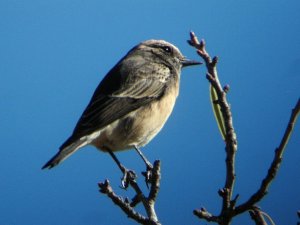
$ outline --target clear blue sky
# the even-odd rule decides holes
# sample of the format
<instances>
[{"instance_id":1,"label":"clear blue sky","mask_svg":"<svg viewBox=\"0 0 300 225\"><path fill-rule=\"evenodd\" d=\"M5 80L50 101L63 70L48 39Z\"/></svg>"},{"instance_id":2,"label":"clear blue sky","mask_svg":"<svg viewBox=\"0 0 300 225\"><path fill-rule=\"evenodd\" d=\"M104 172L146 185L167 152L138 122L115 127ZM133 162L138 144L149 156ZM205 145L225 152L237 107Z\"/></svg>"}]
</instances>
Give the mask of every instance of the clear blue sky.
<instances>
[{"instance_id":1,"label":"clear blue sky","mask_svg":"<svg viewBox=\"0 0 300 225\"><path fill-rule=\"evenodd\" d=\"M41 166L55 153L71 132L99 82L109 70L135 44L148 39L163 39L173 43L189 58L199 59L193 49L187 45L188 33L192 28L200 38L205 38L209 52L220 57L218 68L221 81L231 87L228 97L232 108L239 146L236 165L237 177L235 193L240 193L240 203L256 190L273 157L273 151L279 143L293 107L300 95L300 0L204 1L195 0L187 1L161 0L147 1L86 1L72 0L32 1L0 0L0 73L1 79L0 98L0 137L1 143L0 162L0 225L65 225L134 224L108 199L98 192L97 183L108 177L119 194L133 196L131 191L126 192L119 189L121 174L109 156L89 147L79 151L58 167L50 171L41 171ZM150 160L162 159L162 181L156 207L159 217L163 224L204 224L192 215L192 210L204 206L213 213L218 213L221 205L217 192L224 184L225 167L224 163L225 153L210 106L204 67L184 68L181 79L181 91L173 114L160 134L143 150ZM297 224L296 211L300 209L300 151L300 124L297 124L286 151L281 169L267 196L259 205L272 216L276 224ZM134 151L118 153L121 162L139 172L145 167ZM238 218L233 224L253 224L248 215Z\"/></svg>"}]
</instances>

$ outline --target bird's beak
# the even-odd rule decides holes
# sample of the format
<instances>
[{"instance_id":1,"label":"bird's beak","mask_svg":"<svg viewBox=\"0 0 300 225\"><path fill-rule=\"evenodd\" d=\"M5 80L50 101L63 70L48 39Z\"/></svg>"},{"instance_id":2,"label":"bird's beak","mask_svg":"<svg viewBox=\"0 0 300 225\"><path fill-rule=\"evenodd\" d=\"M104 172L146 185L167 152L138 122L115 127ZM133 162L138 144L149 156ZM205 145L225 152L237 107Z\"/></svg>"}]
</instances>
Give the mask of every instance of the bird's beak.
<instances>
[{"instance_id":1,"label":"bird's beak","mask_svg":"<svg viewBox=\"0 0 300 225\"><path fill-rule=\"evenodd\" d=\"M191 60L184 58L185 59L181 60L182 67L192 66L195 65L200 65L204 63L196 61L195 60Z\"/></svg>"}]
</instances>

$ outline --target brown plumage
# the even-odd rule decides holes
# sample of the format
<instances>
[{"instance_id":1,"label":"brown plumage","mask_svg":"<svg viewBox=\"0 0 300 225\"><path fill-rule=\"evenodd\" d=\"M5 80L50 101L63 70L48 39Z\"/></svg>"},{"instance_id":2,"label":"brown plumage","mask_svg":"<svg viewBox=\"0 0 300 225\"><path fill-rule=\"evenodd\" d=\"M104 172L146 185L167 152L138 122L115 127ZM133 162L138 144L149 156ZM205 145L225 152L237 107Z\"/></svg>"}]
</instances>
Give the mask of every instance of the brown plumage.
<instances>
[{"instance_id":1,"label":"brown plumage","mask_svg":"<svg viewBox=\"0 0 300 225\"><path fill-rule=\"evenodd\" d=\"M55 166L65 159L77 150L87 145L93 145L100 150L113 152L133 148L138 148L147 144L161 129L172 112L177 97L179 92L179 85L181 68L185 66L201 64L197 62L185 59L177 47L165 41L159 40L150 40L141 43L128 52L109 72L98 86L90 102L78 122L72 134L60 148L59 152L42 167L44 168L51 168Z\"/></svg>"}]
</instances>

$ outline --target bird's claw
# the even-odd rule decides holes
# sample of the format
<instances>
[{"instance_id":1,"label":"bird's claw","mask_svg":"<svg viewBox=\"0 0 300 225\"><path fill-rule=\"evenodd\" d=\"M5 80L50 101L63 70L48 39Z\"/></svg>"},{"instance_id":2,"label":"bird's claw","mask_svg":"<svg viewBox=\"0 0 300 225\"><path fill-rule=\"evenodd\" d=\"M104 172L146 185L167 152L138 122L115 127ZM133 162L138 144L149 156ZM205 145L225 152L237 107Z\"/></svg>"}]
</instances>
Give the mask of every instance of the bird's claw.
<instances>
[{"instance_id":1,"label":"bird's claw","mask_svg":"<svg viewBox=\"0 0 300 225\"><path fill-rule=\"evenodd\" d=\"M130 183L130 181L131 181L135 180L137 176L135 172L134 171L125 169L123 172L123 176L121 180L121 188L123 189L127 189Z\"/></svg>"},{"instance_id":2,"label":"bird's claw","mask_svg":"<svg viewBox=\"0 0 300 225\"><path fill-rule=\"evenodd\" d=\"M142 174L145 178L145 182L148 189L149 187L149 183L151 183L152 175L153 166L151 164L147 164L147 166L146 171L142 172Z\"/></svg>"}]
</instances>

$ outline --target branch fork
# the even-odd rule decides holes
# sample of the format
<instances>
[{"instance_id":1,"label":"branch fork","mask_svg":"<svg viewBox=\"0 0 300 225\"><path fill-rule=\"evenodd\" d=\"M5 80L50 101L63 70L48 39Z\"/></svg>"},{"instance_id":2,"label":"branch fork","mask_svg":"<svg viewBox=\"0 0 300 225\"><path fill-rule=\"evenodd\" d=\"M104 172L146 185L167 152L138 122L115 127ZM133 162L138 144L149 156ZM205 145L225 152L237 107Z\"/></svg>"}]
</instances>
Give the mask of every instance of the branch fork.
<instances>
[{"instance_id":1,"label":"branch fork","mask_svg":"<svg viewBox=\"0 0 300 225\"><path fill-rule=\"evenodd\" d=\"M128 187L131 187L136 193L130 202L129 198L124 198L116 194L113 189L108 180L105 181L98 184L100 192L104 194L109 198L130 218L141 224L148 225L162 225L159 221L154 208L156 199L159 191L161 174L160 171L160 161L156 160L153 165L153 168L151 168L151 178L149 182L150 184L148 196L143 193L136 180L136 176L128 176ZM142 203L147 214L146 216L141 214L141 213L136 211L135 208L139 203Z\"/></svg>"},{"instance_id":2,"label":"branch fork","mask_svg":"<svg viewBox=\"0 0 300 225\"><path fill-rule=\"evenodd\" d=\"M199 41L194 32L190 32L190 39L188 43L195 48L197 53L205 62L207 70L206 77L216 94L215 98L212 98L214 104L218 104L219 108L213 110L220 110L220 115L216 116L217 122L225 142L226 158L226 178L224 188L220 189L218 193L222 199L222 208L219 216L215 216L208 212L204 207L199 210L194 210L194 214L200 218L210 222L214 222L221 225L229 225L233 217L245 212L248 211L257 225L265 225L264 217L261 215L264 214L255 204L261 200L265 196L272 181L276 176L281 163L283 154L287 143L291 135L295 123L300 112L300 98L292 112L289 122L279 146L275 151L274 159L271 163L270 167L257 192L256 192L245 202L237 206L236 205L239 195L232 199L232 195L236 178L235 169L235 156L237 149L237 137L233 125L231 109L226 97L226 95L229 89L229 85L225 85L223 89L218 78L217 70L216 66L218 62L218 57L211 58L205 48L206 45L204 40Z\"/></svg>"}]
</instances>

